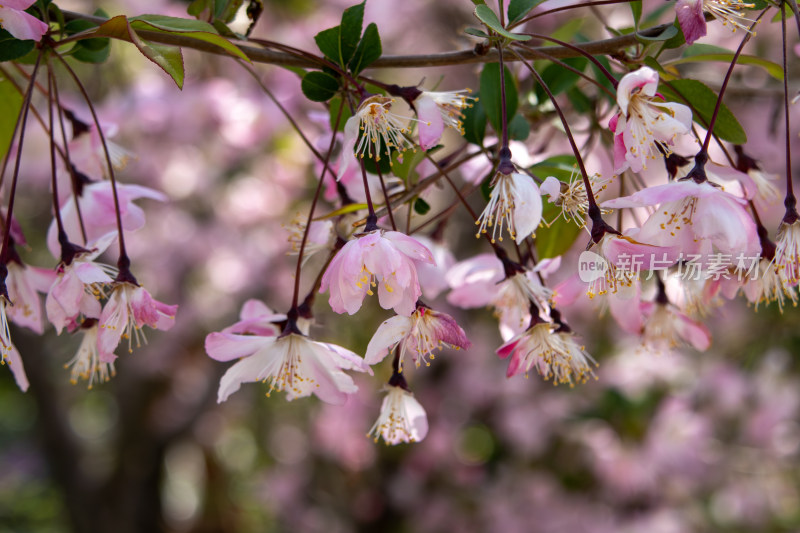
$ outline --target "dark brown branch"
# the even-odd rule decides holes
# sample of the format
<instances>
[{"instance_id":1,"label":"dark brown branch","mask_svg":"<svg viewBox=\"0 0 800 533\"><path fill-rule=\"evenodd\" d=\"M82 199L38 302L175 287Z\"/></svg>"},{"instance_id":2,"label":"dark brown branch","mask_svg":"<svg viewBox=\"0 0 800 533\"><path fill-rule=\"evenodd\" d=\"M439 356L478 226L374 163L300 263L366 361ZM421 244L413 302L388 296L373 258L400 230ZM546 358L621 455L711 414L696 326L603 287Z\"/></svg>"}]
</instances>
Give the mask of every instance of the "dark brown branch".
<instances>
[{"instance_id":1,"label":"dark brown branch","mask_svg":"<svg viewBox=\"0 0 800 533\"><path fill-rule=\"evenodd\" d=\"M440 53L415 55L384 56L373 63L369 68L418 68L477 63L498 62L498 54L495 49L483 54L476 53L473 49ZM237 42L238 47L254 62L311 68L319 68L319 63L310 60ZM183 47L220 55L229 55L227 52L213 44L191 38L153 31L137 30L137 34L144 39L158 43ZM592 55L613 54L638 43L634 33L622 36L580 44L579 48ZM580 52L561 46L549 46L528 49L519 53L524 59L561 59L583 56ZM107 20L102 18L68 11L63 11L66 21L79 19L101 24ZM664 24L639 32L645 36L653 36L661 34L670 24ZM519 61L518 57L510 53L504 53L504 61Z\"/></svg>"}]
</instances>

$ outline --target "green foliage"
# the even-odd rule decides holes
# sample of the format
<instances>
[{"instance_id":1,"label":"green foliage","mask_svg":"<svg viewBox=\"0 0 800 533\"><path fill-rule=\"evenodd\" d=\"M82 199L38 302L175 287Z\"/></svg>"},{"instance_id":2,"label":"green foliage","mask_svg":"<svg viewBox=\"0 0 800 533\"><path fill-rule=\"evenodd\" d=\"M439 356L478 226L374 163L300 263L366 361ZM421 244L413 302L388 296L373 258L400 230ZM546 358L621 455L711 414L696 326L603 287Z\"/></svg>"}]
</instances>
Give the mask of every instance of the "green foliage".
<instances>
[{"instance_id":1,"label":"green foliage","mask_svg":"<svg viewBox=\"0 0 800 533\"><path fill-rule=\"evenodd\" d=\"M508 133L511 140L523 141L527 139L530 134L530 125L523 115L517 114L513 118L508 125Z\"/></svg>"},{"instance_id":2,"label":"green foliage","mask_svg":"<svg viewBox=\"0 0 800 533\"><path fill-rule=\"evenodd\" d=\"M489 121L496 132L501 132L501 126L502 122L501 111L500 70L499 63L487 63L482 70L480 77L480 93L483 106ZM509 69L505 67L506 118L509 122L516 112L518 105L518 94L515 81Z\"/></svg>"},{"instance_id":3,"label":"green foliage","mask_svg":"<svg viewBox=\"0 0 800 533\"><path fill-rule=\"evenodd\" d=\"M31 40L20 40L16 39L8 32L0 27L0 62L13 60L24 56L33 50L35 46L35 42Z\"/></svg>"},{"instance_id":4,"label":"green foliage","mask_svg":"<svg viewBox=\"0 0 800 533\"><path fill-rule=\"evenodd\" d=\"M464 139L470 143L482 146L485 135L487 122L487 118L483 103L479 93L475 93L475 99L472 106L467 108L463 112L463 117Z\"/></svg>"},{"instance_id":5,"label":"green foliage","mask_svg":"<svg viewBox=\"0 0 800 533\"><path fill-rule=\"evenodd\" d=\"M656 35L647 35L637 32L636 37L639 41L646 44L656 42L666 42L676 37L679 33L679 28L673 25L664 28L661 32Z\"/></svg>"},{"instance_id":6,"label":"green foliage","mask_svg":"<svg viewBox=\"0 0 800 533\"><path fill-rule=\"evenodd\" d=\"M4 158L8 151L12 141L13 131L22 106L23 98L21 94L9 80L0 75L0 161Z\"/></svg>"},{"instance_id":7,"label":"green foliage","mask_svg":"<svg viewBox=\"0 0 800 533\"><path fill-rule=\"evenodd\" d=\"M509 24L512 24L524 18L533 8L542 3L545 0L510 0L507 12Z\"/></svg>"},{"instance_id":8,"label":"green foliage","mask_svg":"<svg viewBox=\"0 0 800 533\"><path fill-rule=\"evenodd\" d=\"M642 0L635 0L628 3L630 7L633 15L634 21L634 25L638 28L641 19L642 13Z\"/></svg>"},{"instance_id":9,"label":"green foliage","mask_svg":"<svg viewBox=\"0 0 800 533\"><path fill-rule=\"evenodd\" d=\"M363 18L365 2L346 9L343 13L340 25L319 32L315 37L315 41L319 49L326 58L343 68L347 68L356 75L366 68L382 55L382 47L377 25L373 23L369 24L362 35Z\"/></svg>"},{"instance_id":10,"label":"green foliage","mask_svg":"<svg viewBox=\"0 0 800 533\"><path fill-rule=\"evenodd\" d=\"M485 3L480 5L477 5L474 12L479 20L496 33L508 39L520 41L525 41L530 40L531 37L526 35L520 35L509 32L503 27L495 13Z\"/></svg>"},{"instance_id":11,"label":"green foliage","mask_svg":"<svg viewBox=\"0 0 800 533\"><path fill-rule=\"evenodd\" d=\"M659 85L659 91L669 100L690 105L695 113L694 120L705 127L709 124L718 98L717 93L701 82L689 79L682 79ZM748 141L745 131L728 107L723 103L720 108L718 116L715 123L713 132L723 140L736 144L744 144ZM702 121L698 120L697 114Z\"/></svg>"},{"instance_id":12,"label":"green foliage","mask_svg":"<svg viewBox=\"0 0 800 533\"><path fill-rule=\"evenodd\" d=\"M367 27L361 40L359 43L349 64L351 72L357 74L370 65L382 55L382 46L376 23L370 23Z\"/></svg>"},{"instance_id":13,"label":"green foliage","mask_svg":"<svg viewBox=\"0 0 800 533\"><path fill-rule=\"evenodd\" d=\"M574 86L580 78L578 74L567 69L559 64L552 63L545 68L541 72L542 81L546 84L554 96L556 96L568 90ZM587 58L580 57L566 59L562 62L582 72L585 69L588 62ZM537 83L536 88L537 99L541 103L548 100L547 92Z\"/></svg>"},{"instance_id":14,"label":"green foliage","mask_svg":"<svg viewBox=\"0 0 800 533\"><path fill-rule=\"evenodd\" d=\"M303 94L310 100L319 102L323 102L329 100L335 95L339 88L339 83L336 78L326 73L317 71L312 71L305 75L302 80L301 87Z\"/></svg>"},{"instance_id":15,"label":"green foliage","mask_svg":"<svg viewBox=\"0 0 800 533\"><path fill-rule=\"evenodd\" d=\"M414 211L421 215L426 215L430 211L431 207L425 200L421 198L417 198L414 204Z\"/></svg>"},{"instance_id":16,"label":"green foliage","mask_svg":"<svg viewBox=\"0 0 800 533\"><path fill-rule=\"evenodd\" d=\"M343 131L347 120L352 116L349 106L345 105L342 109L341 116L339 119L339 123L337 128L336 122L340 107L342 107L343 101L341 97L336 97L331 100L329 106L329 118L331 129L335 129L337 131Z\"/></svg>"},{"instance_id":17,"label":"green foliage","mask_svg":"<svg viewBox=\"0 0 800 533\"><path fill-rule=\"evenodd\" d=\"M559 216L561 212L561 208L543 198L543 212L542 219L545 223L537 229L535 242L538 259L555 257L564 253L570 248L581 233L581 228L574 222L568 222ZM569 183L575 171L576 159L571 155L553 156L529 168L538 177L542 179L552 176L565 183Z\"/></svg>"},{"instance_id":18,"label":"green foliage","mask_svg":"<svg viewBox=\"0 0 800 533\"><path fill-rule=\"evenodd\" d=\"M681 58L670 62L670 65L676 65L690 63L715 62L720 62L730 64L733 60L734 54L728 50L723 48L710 45L700 44L693 44L685 49ZM778 80L783 80L783 69L781 65L763 58L757 56L742 54L737 58L737 64L751 65L763 68L769 75Z\"/></svg>"},{"instance_id":19,"label":"green foliage","mask_svg":"<svg viewBox=\"0 0 800 533\"><path fill-rule=\"evenodd\" d=\"M88 63L101 63L108 59L110 52L110 38L90 38L80 40L76 42L74 47L70 51L70 55L77 60ZM90 21L76 19L65 24L64 29L66 35L74 35L91 29L98 26Z\"/></svg>"}]
</instances>

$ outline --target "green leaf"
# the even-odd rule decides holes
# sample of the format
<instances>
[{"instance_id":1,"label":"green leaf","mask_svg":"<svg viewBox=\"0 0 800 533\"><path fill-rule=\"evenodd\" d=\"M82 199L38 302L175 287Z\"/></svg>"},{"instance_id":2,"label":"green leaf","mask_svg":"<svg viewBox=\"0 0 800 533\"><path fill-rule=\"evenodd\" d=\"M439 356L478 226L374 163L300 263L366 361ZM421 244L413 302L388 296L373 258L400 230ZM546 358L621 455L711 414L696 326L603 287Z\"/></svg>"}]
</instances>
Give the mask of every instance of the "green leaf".
<instances>
[{"instance_id":1,"label":"green leaf","mask_svg":"<svg viewBox=\"0 0 800 533\"><path fill-rule=\"evenodd\" d=\"M314 39L321 52L329 59L340 65L343 65L339 48L340 36L340 27L336 26L322 31L315 35Z\"/></svg>"},{"instance_id":2,"label":"green leaf","mask_svg":"<svg viewBox=\"0 0 800 533\"><path fill-rule=\"evenodd\" d=\"M340 28L340 37L341 65L347 64L352 58L361 37L365 2L348 8L343 13Z\"/></svg>"},{"instance_id":3,"label":"green leaf","mask_svg":"<svg viewBox=\"0 0 800 533\"><path fill-rule=\"evenodd\" d=\"M521 115L517 114L508 124L508 133L511 140L523 141L527 139L530 134L530 125L526 119Z\"/></svg>"},{"instance_id":4,"label":"green leaf","mask_svg":"<svg viewBox=\"0 0 800 533\"><path fill-rule=\"evenodd\" d=\"M182 36L210 43L220 47L231 55L250 62L249 58L235 45L220 35L212 25L202 21L154 15L142 15L130 19L130 26L135 30L144 30Z\"/></svg>"},{"instance_id":5,"label":"green leaf","mask_svg":"<svg viewBox=\"0 0 800 533\"><path fill-rule=\"evenodd\" d=\"M573 222L568 222L558 216L562 209L543 198L544 207L542 219L544 223L536 232L535 242L537 253L539 259L550 258L561 255L571 248L577 238L581 233L581 228ZM553 176L565 183L569 183L575 171L576 158L571 155L553 156L529 168L538 177L543 179L549 176Z\"/></svg>"},{"instance_id":6,"label":"green leaf","mask_svg":"<svg viewBox=\"0 0 800 533\"><path fill-rule=\"evenodd\" d=\"M581 77L577 74L561 66L561 65L552 63L541 71L541 77L554 96L566 91L575 85ZM582 72L586 67L587 59L580 57L578 58L573 58L562 60L565 63ZM548 95L538 83L536 89L537 98L539 102L543 102L548 101Z\"/></svg>"},{"instance_id":7,"label":"green leaf","mask_svg":"<svg viewBox=\"0 0 800 533\"><path fill-rule=\"evenodd\" d=\"M689 103L695 112L700 115L702 122L698 120L697 116L693 117L695 121L704 126L709 124L718 98L717 94L711 89L697 80L683 79L673 81L668 84L662 84L658 90L669 100L685 104ZM745 131L727 106L723 103L720 108L713 131L717 135L723 140L736 144L744 144L748 141Z\"/></svg>"},{"instance_id":8,"label":"green leaf","mask_svg":"<svg viewBox=\"0 0 800 533\"><path fill-rule=\"evenodd\" d=\"M486 113L483 105L482 100L479 96L479 93L475 93L475 99L472 106L463 110L463 118L464 138L468 142L482 147L485 134L487 119Z\"/></svg>"},{"instance_id":9,"label":"green leaf","mask_svg":"<svg viewBox=\"0 0 800 533\"><path fill-rule=\"evenodd\" d=\"M545 0L510 0L507 11L509 24L512 24L523 18L535 7L543 2Z\"/></svg>"},{"instance_id":10,"label":"green leaf","mask_svg":"<svg viewBox=\"0 0 800 533\"><path fill-rule=\"evenodd\" d=\"M495 13L487 5L483 4L481 5L477 5L474 12L478 19L498 34L512 40L525 41L530 40L532 37L525 35L518 35L507 31L501 24Z\"/></svg>"},{"instance_id":11,"label":"green leaf","mask_svg":"<svg viewBox=\"0 0 800 533\"><path fill-rule=\"evenodd\" d=\"M496 132L501 133L502 120L501 113L500 74L499 63L487 63L482 70L480 77L480 93L483 106L489 121L492 125ZM513 76L507 67L505 67L505 87L507 119L509 122L517 110L518 104L518 95L516 85Z\"/></svg>"},{"instance_id":12,"label":"green leaf","mask_svg":"<svg viewBox=\"0 0 800 533\"><path fill-rule=\"evenodd\" d=\"M382 46L376 23L370 23L364 32L363 38L360 41L351 60L349 66L352 73L357 74L366 68L380 57L382 53Z\"/></svg>"},{"instance_id":13,"label":"green leaf","mask_svg":"<svg viewBox=\"0 0 800 533\"><path fill-rule=\"evenodd\" d=\"M339 89L339 83L336 78L326 73L317 71L312 71L304 76L301 83L301 89L304 95L310 100L318 102L323 102L327 101L333 97Z\"/></svg>"},{"instance_id":14,"label":"green leaf","mask_svg":"<svg viewBox=\"0 0 800 533\"><path fill-rule=\"evenodd\" d=\"M128 18L132 25L136 21L140 21L146 23L154 28L169 32L205 32L214 34L217 32L210 23L194 19L167 16L161 15L146 14Z\"/></svg>"},{"instance_id":15,"label":"green leaf","mask_svg":"<svg viewBox=\"0 0 800 533\"><path fill-rule=\"evenodd\" d=\"M476 28L469 27L464 30L467 34L482 38L486 38L485 39L490 37L487 33L481 30Z\"/></svg>"},{"instance_id":16,"label":"green leaf","mask_svg":"<svg viewBox=\"0 0 800 533\"><path fill-rule=\"evenodd\" d=\"M676 35L665 41L662 46L662 50L674 49L678 48L684 45L686 41L681 27L679 26L672 26L677 28L678 31Z\"/></svg>"},{"instance_id":17,"label":"green leaf","mask_svg":"<svg viewBox=\"0 0 800 533\"><path fill-rule=\"evenodd\" d=\"M778 80L783 80L783 69L781 65L765 59L755 56L742 54L738 58L737 63L758 66L764 69L769 75ZM727 51L723 53L701 54L696 54L675 60L669 63L671 65L699 62L721 62L729 64L733 61L734 54Z\"/></svg>"},{"instance_id":18,"label":"green leaf","mask_svg":"<svg viewBox=\"0 0 800 533\"><path fill-rule=\"evenodd\" d=\"M108 58L110 54L110 44L109 39L88 39L85 41L78 41L70 51L70 55L81 62L97 64L105 62ZM95 43L99 41L104 42L104 46L97 48L97 44L87 45L90 41Z\"/></svg>"},{"instance_id":19,"label":"green leaf","mask_svg":"<svg viewBox=\"0 0 800 533\"><path fill-rule=\"evenodd\" d=\"M14 38L5 30L0 28L0 62L13 60L24 56L33 50L35 46L35 42L32 40L19 40Z\"/></svg>"},{"instance_id":20,"label":"green leaf","mask_svg":"<svg viewBox=\"0 0 800 533\"><path fill-rule=\"evenodd\" d=\"M22 107L23 98L21 94L9 80L0 75L0 162L6 156L12 141L13 131L19 114ZM0 45L0 50L5 51L1 44Z\"/></svg>"},{"instance_id":21,"label":"green leaf","mask_svg":"<svg viewBox=\"0 0 800 533\"><path fill-rule=\"evenodd\" d=\"M174 80L178 88L182 88L184 77L183 59L180 48L153 43L140 38L124 15L120 15L112 18L97 27L92 33L94 35L113 38L133 43L142 54L161 68Z\"/></svg>"},{"instance_id":22,"label":"green leaf","mask_svg":"<svg viewBox=\"0 0 800 533\"><path fill-rule=\"evenodd\" d=\"M642 0L634 0L629 3L633 15L634 21L634 25L638 28L641 19L642 11Z\"/></svg>"},{"instance_id":23,"label":"green leaf","mask_svg":"<svg viewBox=\"0 0 800 533\"><path fill-rule=\"evenodd\" d=\"M575 222L567 222L563 217L559 217L562 208L543 199L544 204L542 218L546 223L537 229L535 235L535 243L538 259L552 258L563 254L571 248L577 238L581 234L582 230ZM547 221L551 223L549 227L546 225Z\"/></svg>"},{"instance_id":24,"label":"green leaf","mask_svg":"<svg viewBox=\"0 0 800 533\"><path fill-rule=\"evenodd\" d=\"M668 26L660 33L656 35L645 35L641 33L637 32L635 36L640 42L647 43L657 42L668 41L678 35L679 31L675 25L671 25L673 26Z\"/></svg>"},{"instance_id":25,"label":"green leaf","mask_svg":"<svg viewBox=\"0 0 800 533\"><path fill-rule=\"evenodd\" d=\"M576 112L583 114L592 113L594 110L594 105L592 101L584 92L577 88L573 87L567 91L567 96Z\"/></svg>"},{"instance_id":26,"label":"green leaf","mask_svg":"<svg viewBox=\"0 0 800 533\"><path fill-rule=\"evenodd\" d=\"M342 97L336 97L331 100L329 105L330 125L333 130L336 126L336 119L339 112L339 108L342 106ZM341 118L340 116L338 127L335 131L343 131L347 120L352 116L349 107L345 105L342 111Z\"/></svg>"},{"instance_id":27,"label":"green leaf","mask_svg":"<svg viewBox=\"0 0 800 533\"><path fill-rule=\"evenodd\" d=\"M431 207L425 200L421 198L417 198L414 204L414 211L421 215L426 215L430 211Z\"/></svg>"}]
</instances>

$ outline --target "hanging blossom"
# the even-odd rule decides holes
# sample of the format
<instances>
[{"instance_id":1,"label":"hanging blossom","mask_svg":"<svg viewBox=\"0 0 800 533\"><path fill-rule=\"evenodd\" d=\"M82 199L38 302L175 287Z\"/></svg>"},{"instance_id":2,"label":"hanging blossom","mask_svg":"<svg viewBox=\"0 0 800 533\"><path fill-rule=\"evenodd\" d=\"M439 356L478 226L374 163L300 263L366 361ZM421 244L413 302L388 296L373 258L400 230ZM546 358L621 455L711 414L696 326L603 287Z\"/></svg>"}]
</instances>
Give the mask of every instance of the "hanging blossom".
<instances>
[{"instance_id":1,"label":"hanging blossom","mask_svg":"<svg viewBox=\"0 0 800 533\"><path fill-rule=\"evenodd\" d=\"M425 410L408 389L404 378L396 372L392 377L387 388L387 394L383 401L378 419L370 430L367 436L373 436L376 443L382 437L386 445L395 445L401 443L419 442L424 439L428 432L428 422Z\"/></svg>"},{"instance_id":2,"label":"hanging blossom","mask_svg":"<svg viewBox=\"0 0 800 533\"><path fill-rule=\"evenodd\" d=\"M714 248L724 254L729 254L733 259L738 253L756 256L761 249L754 221L746 209L747 201L734 196L708 181L697 182L689 179L646 188L631 195L604 202L602 206L613 208L659 206L643 225L636 238L642 241L662 246L674 247L685 254L711 254Z\"/></svg>"},{"instance_id":3,"label":"hanging blossom","mask_svg":"<svg viewBox=\"0 0 800 533\"><path fill-rule=\"evenodd\" d=\"M452 289L446 298L450 304L463 308L474 308L492 306L499 321L500 331L504 338L508 338L525 329L531 318L530 313L531 302L540 308L547 308L553 294L551 290L541 284L539 275L545 278L560 267L561 256L542 260L533 269L525 271L511 263L507 272L502 260L494 254L482 254L458 263L449 270L446 277Z\"/></svg>"},{"instance_id":4,"label":"hanging blossom","mask_svg":"<svg viewBox=\"0 0 800 533\"><path fill-rule=\"evenodd\" d=\"M113 353L101 355L98 342L98 320L94 318L87 318L81 324L79 330L83 337L75 355L65 366L70 369L70 380L72 384L77 384L80 379L87 381L88 389L92 389L95 383L101 383L109 381L116 374L114 363L116 357Z\"/></svg>"},{"instance_id":5,"label":"hanging blossom","mask_svg":"<svg viewBox=\"0 0 800 533\"><path fill-rule=\"evenodd\" d=\"M115 281L108 299L99 318L98 347L102 361L113 361L114 357L113 353L122 338L128 339L128 351L132 353L132 344L135 339L137 348L147 341L142 329L145 325L155 329L170 330L174 324L175 316L178 305L168 305L153 299L149 292L140 286L130 281Z\"/></svg>"},{"instance_id":6,"label":"hanging blossom","mask_svg":"<svg viewBox=\"0 0 800 533\"><path fill-rule=\"evenodd\" d=\"M78 199L80 218L76 208L74 195L70 195L62 204L60 209L63 226L67 235L74 239L85 230L87 242L97 241L108 234L117 232L116 206L111 181L100 181L84 185ZM143 209L132 202L142 197L162 201L166 199L165 195L151 188L135 185L128 185L117 183L120 217L123 229L127 231L137 231L145 225L145 215ZM59 247L57 225L55 218L49 227L47 238L48 248L55 257L59 257L60 245Z\"/></svg>"},{"instance_id":7,"label":"hanging blossom","mask_svg":"<svg viewBox=\"0 0 800 533\"><path fill-rule=\"evenodd\" d=\"M42 37L49 29L48 25L35 17L23 11L34 4L35 0L4 0L0 6L0 26L11 34L14 38L22 40L31 40L40 41Z\"/></svg>"},{"instance_id":8,"label":"hanging blossom","mask_svg":"<svg viewBox=\"0 0 800 533\"><path fill-rule=\"evenodd\" d=\"M321 279L320 293L330 289L329 303L335 312L354 314L360 309L365 296L374 294L372 288L377 286L380 305L385 309L394 309L397 314L408 316L412 314L416 308L416 303L421 294L416 269L416 263L424 263L435 264L431 252L416 240L397 231L376 230L357 236L346 243L333 259Z\"/></svg>"},{"instance_id":9,"label":"hanging blossom","mask_svg":"<svg viewBox=\"0 0 800 533\"><path fill-rule=\"evenodd\" d=\"M398 347L398 371L402 372L405 354L409 354L417 367L423 362L429 367L429 362L426 358L435 359L434 351L447 347L458 350L467 348L471 345L464 331L450 315L436 311L418 302L415 312L409 317L398 315L383 322L370 341L366 351L365 360L367 364L372 365L381 362L392 348Z\"/></svg>"},{"instance_id":10,"label":"hanging blossom","mask_svg":"<svg viewBox=\"0 0 800 533\"><path fill-rule=\"evenodd\" d=\"M344 132L343 147L339 158L337 178L343 176L354 158L353 152L362 158L367 157L380 160L382 152L394 149L402 151L412 147L406 136L407 129L401 121L409 118L391 112L391 107L395 99L377 95L368 98L361 104L355 115L349 118L345 124Z\"/></svg>"},{"instance_id":11,"label":"hanging blossom","mask_svg":"<svg viewBox=\"0 0 800 533\"><path fill-rule=\"evenodd\" d=\"M661 103L653 102L660 77L656 71L648 67L642 67L636 71L627 74L621 79L617 88L617 102L621 111L610 120L609 127L614 134L614 164L616 174L628 169L638 173L647 167L647 159L657 159L661 157L659 147L666 153L670 152L669 147L677 136L688 133L691 127L692 119L691 110L685 105L667 102Z\"/></svg>"},{"instance_id":12,"label":"hanging blossom","mask_svg":"<svg viewBox=\"0 0 800 533\"><path fill-rule=\"evenodd\" d=\"M66 115L72 124L73 138L69 143L70 160L74 167L92 176L101 176L108 177L108 167L105 151L98 127L93 120L87 123L77 118L70 110ZM130 151L110 140L117 134L118 128L117 124L101 122L102 132L113 168L118 171L124 169L130 160L136 157Z\"/></svg>"},{"instance_id":13,"label":"hanging blossom","mask_svg":"<svg viewBox=\"0 0 800 533\"><path fill-rule=\"evenodd\" d=\"M44 330L44 323L42 319L42 309L39 292L46 293L55 276L51 270L25 265L16 257L7 264L8 275L5 282L8 292L9 298L13 305L7 308L8 319L20 326L26 327L38 334L42 334Z\"/></svg>"},{"instance_id":14,"label":"hanging blossom","mask_svg":"<svg viewBox=\"0 0 800 533\"><path fill-rule=\"evenodd\" d=\"M756 7L755 5L737 0L678 0L676 4L676 15L687 44L691 44L707 34L707 26L705 18L706 13L711 14L714 18L723 20L723 25L730 25L732 30L741 29L750 32L749 27L755 21L746 17L741 13L744 9Z\"/></svg>"},{"instance_id":15,"label":"hanging blossom","mask_svg":"<svg viewBox=\"0 0 800 533\"><path fill-rule=\"evenodd\" d=\"M426 150L436 145L439 141L446 126L454 129L463 135L463 110L472 106L471 89L457 91L445 92L434 92L422 91L413 102L419 121L419 143L421 148Z\"/></svg>"},{"instance_id":16,"label":"hanging blossom","mask_svg":"<svg viewBox=\"0 0 800 533\"><path fill-rule=\"evenodd\" d=\"M776 248L774 261L785 291L794 291L796 286L800 283L800 219L795 211L793 217L786 216L779 227L775 242Z\"/></svg>"},{"instance_id":17,"label":"hanging blossom","mask_svg":"<svg viewBox=\"0 0 800 533\"><path fill-rule=\"evenodd\" d=\"M554 220L544 222L548 227L561 217L567 222L573 222L582 228L586 225L585 219L589 208L588 197L583 179L579 173L573 172L568 184L552 176L547 177L540 188L541 193L549 195L549 202L561 208L561 210ZM600 192L606 189L611 182L612 178L603 178L596 173L588 179L595 197ZM601 213L606 214L611 211L607 209L601 209Z\"/></svg>"},{"instance_id":18,"label":"hanging blossom","mask_svg":"<svg viewBox=\"0 0 800 533\"><path fill-rule=\"evenodd\" d=\"M773 258L767 258L762 256L755 265L753 269L745 268L738 269L737 273L743 278L744 282L741 286L741 291L745 296L749 303L752 303L757 311L760 304L769 304L775 302L782 314L786 298L789 298L793 306L798 305L798 296L795 290L784 290L784 283Z\"/></svg>"},{"instance_id":19,"label":"hanging blossom","mask_svg":"<svg viewBox=\"0 0 800 533\"><path fill-rule=\"evenodd\" d=\"M491 183L492 189L489 202L475 223L480 226L476 238L489 232L488 227L492 230L491 239L492 243L503 240L502 234L504 226L511 237L519 244L536 230L541 220L543 206L539 188L531 177L521 173L515 173L505 174L498 172Z\"/></svg>"},{"instance_id":20,"label":"hanging blossom","mask_svg":"<svg viewBox=\"0 0 800 533\"><path fill-rule=\"evenodd\" d=\"M357 391L357 387L350 376L342 370L352 370L372 373L369 367L357 354L336 345L313 341L295 329L279 337L267 332L247 335L223 332L213 332L206 337L205 348L208 355L218 361L226 362L241 358L237 363L230 367L222 377L218 393L218 403L225 401L233 393L239 390L242 383L261 381L269 384L268 397L274 391L286 391L288 401L313 394L323 401L334 404L344 404L348 395Z\"/></svg>"},{"instance_id":21,"label":"hanging blossom","mask_svg":"<svg viewBox=\"0 0 800 533\"><path fill-rule=\"evenodd\" d=\"M710 334L705 326L693 320L671 303L655 301L657 302L641 302L639 308L644 320L642 332L642 341L644 346L656 351L667 350L689 345L700 351L705 351L710 345L711 339Z\"/></svg>"},{"instance_id":22,"label":"hanging blossom","mask_svg":"<svg viewBox=\"0 0 800 533\"><path fill-rule=\"evenodd\" d=\"M99 318L101 311L100 299L105 296L105 287L113 281L112 275L116 275L116 268L93 261L116 239L115 233L109 233L99 240L90 243L86 249L72 246L74 254L68 263L60 262L56 270L55 278L49 288L45 302L45 308L48 319L54 326L58 335L66 327L70 328L76 324L80 315L91 318Z\"/></svg>"},{"instance_id":23,"label":"hanging blossom","mask_svg":"<svg viewBox=\"0 0 800 533\"><path fill-rule=\"evenodd\" d=\"M552 377L554 385L565 384L585 383L589 377L594 377L594 371L592 367L597 365L596 361L580 346L572 338L570 334L557 334L558 325L535 318L533 326L516 336L495 351L501 359L511 358L507 371L507 378L522 373L527 377L530 370L534 369L548 382Z\"/></svg>"},{"instance_id":24,"label":"hanging blossom","mask_svg":"<svg viewBox=\"0 0 800 533\"><path fill-rule=\"evenodd\" d=\"M333 234L333 223L329 220L311 221L303 253L302 265L313 255L321 250L329 249L331 238ZM286 255L299 255L300 249L304 233L306 229L306 223L299 220L299 217L288 226L290 250Z\"/></svg>"}]
</instances>

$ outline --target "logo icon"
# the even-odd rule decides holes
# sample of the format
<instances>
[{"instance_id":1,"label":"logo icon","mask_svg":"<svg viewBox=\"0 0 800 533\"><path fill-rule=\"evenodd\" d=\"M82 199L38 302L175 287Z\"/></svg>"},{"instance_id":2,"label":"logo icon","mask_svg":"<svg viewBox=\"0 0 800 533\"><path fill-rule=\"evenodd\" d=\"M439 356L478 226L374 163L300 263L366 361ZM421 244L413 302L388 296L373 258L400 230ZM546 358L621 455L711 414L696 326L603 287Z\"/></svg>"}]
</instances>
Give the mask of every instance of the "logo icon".
<instances>
[{"instance_id":1,"label":"logo icon","mask_svg":"<svg viewBox=\"0 0 800 533\"><path fill-rule=\"evenodd\" d=\"M599 254L589 251L585 251L580 254L578 264L578 274L581 281L586 283L590 283L600 278L604 277L608 268L607 262Z\"/></svg>"}]
</instances>

